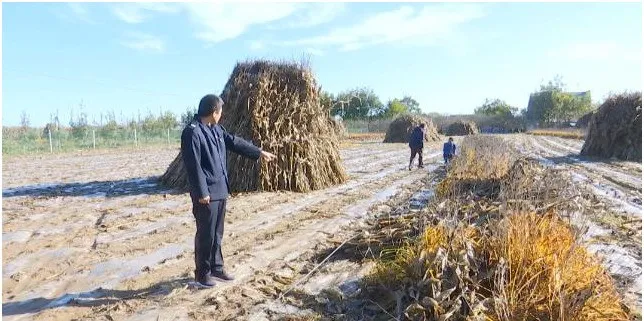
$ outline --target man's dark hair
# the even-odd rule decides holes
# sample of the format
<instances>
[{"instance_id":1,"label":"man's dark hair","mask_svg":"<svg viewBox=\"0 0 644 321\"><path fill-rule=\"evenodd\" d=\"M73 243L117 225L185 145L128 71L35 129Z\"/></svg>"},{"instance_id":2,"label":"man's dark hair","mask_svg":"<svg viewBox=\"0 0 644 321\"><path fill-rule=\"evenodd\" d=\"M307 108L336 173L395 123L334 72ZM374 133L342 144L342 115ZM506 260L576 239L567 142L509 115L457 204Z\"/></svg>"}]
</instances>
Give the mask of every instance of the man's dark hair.
<instances>
[{"instance_id":1,"label":"man's dark hair","mask_svg":"<svg viewBox=\"0 0 644 321\"><path fill-rule=\"evenodd\" d=\"M423 123L422 122L419 126L422 128L425 128L425 124Z\"/></svg>"},{"instance_id":2,"label":"man's dark hair","mask_svg":"<svg viewBox=\"0 0 644 321\"><path fill-rule=\"evenodd\" d=\"M450 136L448 140L450 141L453 141L453 138L451 137Z\"/></svg>"},{"instance_id":3,"label":"man's dark hair","mask_svg":"<svg viewBox=\"0 0 644 321\"><path fill-rule=\"evenodd\" d=\"M209 116L214 112L218 112L222 109L223 105L223 100L219 96L212 94L208 94L201 99L197 112L198 116L203 117Z\"/></svg>"}]
</instances>

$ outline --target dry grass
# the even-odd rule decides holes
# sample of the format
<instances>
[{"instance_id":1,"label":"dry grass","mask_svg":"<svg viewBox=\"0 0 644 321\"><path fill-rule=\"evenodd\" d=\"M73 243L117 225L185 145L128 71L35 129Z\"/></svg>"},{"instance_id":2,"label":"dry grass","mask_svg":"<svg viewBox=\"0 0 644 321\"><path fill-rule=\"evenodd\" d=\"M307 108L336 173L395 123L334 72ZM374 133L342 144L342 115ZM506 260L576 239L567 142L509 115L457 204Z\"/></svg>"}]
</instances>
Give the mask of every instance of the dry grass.
<instances>
[{"instance_id":1,"label":"dry grass","mask_svg":"<svg viewBox=\"0 0 644 321\"><path fill-rule=\"evenodd\" d=\"M574 228L560 215L570 209L569 205L561 205L561 200L577 204L576 211L584 206L575 199L576 192L561 174L525 159L513 159L510 148L494 137L474 137L464 140L461 155L454 160L445 178L438 186L437 197L416 221L420 231L405 242L397 239L399 247L395 249L380 245L385 249L371 274L366 279L366 285L374 285L369 295L380 299L379 305L400 319L423 320L627 320L628 316L622 307L620 299L612 280L598 260L581 245ZM401 225L389 223L399 234ZM381 296L383 286L391 295ZM388 234L392 230L378 228Z\"/></svg>"},{"instance_id":2,"label":"dry grass","mask_svg":"<svg viewBox=\"0 0 644 321\"><path fill-rule=\"evenodd\" d=\"M563 138L570 139L584 140L586 135L586 129L539 129L535 130L531 130L526 133L538 136L550 136Z\"/></svg>"},{"instance_id":3,"label":"dry grass","mask_svg":"<svg viewBox=\"0 0 644 321\"><path fill-rule=\"evenodd\" d=\"M449 173L445 179L439 183L436 189L438 195L445 198L456 197L461 194L469 192L480 195L485 195L498 193L500 186L500 181L508 172L515 158L510 153L504 152L510 149L510 145L506 141L499 137L487 136L473 136L465 139L457 152L459 155L453 159L450 165Z\"/></svg>"},{"instance_id":4,"label":"dry grass","mask_svg":"<svg viewBox=\"0 0 644 321\"><path fill-rule=\"evenodd\" d=\"M579 244L570 225L558 218L553 211L544 216L533 213L518 213L509 216L501 222L494 236L486 243L487 253L496 267L495 292L495 310L491 317L498 320L627 320L627 316L620 305L620 300L611 279L598 260Z\"/></svg>"}]
</instances>

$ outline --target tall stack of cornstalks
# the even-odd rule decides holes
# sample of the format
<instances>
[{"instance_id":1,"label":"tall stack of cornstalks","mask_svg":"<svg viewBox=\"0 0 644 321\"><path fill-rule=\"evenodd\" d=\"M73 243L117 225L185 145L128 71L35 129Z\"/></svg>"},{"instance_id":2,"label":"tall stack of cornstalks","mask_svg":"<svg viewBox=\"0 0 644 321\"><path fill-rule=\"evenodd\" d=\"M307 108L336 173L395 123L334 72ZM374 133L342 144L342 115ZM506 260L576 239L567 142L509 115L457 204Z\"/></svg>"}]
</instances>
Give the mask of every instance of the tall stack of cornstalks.
<instances>
[{"instance_id":1,"label":"tall stack of cornstalks","mask_svg":"<svg viewBox=\"0 0 644 321\"><path fill-rule=\"evenodd\" d=\"M347 176L340 160L339 151L338 129L328 117L328 111L320 104L319 90L310 67L298 63L261 61L240 62L236 65L221 95L224 103L221 125L231 133L248 140L265 150L277 154L277 160L270 163L255 161L233 153L228 154L228 169L231 192L284 190L302 192L320 189L344 182ZM161 178L161 183L186 190L188 186L184 164L179 154Z\"/></svg>"}]
</instances>

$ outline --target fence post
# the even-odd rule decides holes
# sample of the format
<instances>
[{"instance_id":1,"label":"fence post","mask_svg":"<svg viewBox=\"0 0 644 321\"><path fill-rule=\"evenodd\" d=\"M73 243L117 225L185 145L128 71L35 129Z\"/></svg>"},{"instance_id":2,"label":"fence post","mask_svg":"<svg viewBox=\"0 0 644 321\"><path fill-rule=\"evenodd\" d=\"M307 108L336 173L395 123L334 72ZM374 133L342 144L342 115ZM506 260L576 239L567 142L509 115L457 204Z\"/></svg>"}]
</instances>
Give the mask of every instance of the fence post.
<instances>
[{"instance_id":1,"label":"fence post","mask_svg":"<svg viewBox=\"0 0 644 321\"><path fill-rule=\"evenodd\" d=\"M134 133L135 147L138 147L137 132L136 128L134 128Z\"/></svg>"},{"instance_id":2,"label":"fence post","mask_svg":"<svg viewBox=\"0 0 644 321\"><path fill-rule=\"evenodd\" d=\"M50 153L53 153L53 144L52 139L51 128L48 128L48 134L50 149Z\"/></svg>"},{"instance_id":3,"label":"fence post","mask_svg":"<svg viewBox=\"0 0 644 321\"><path fill-rule=\"evenodd\" d=\"M96 143L95 130L93 130L93 148L96 149Z\"/></svg>"},{"instance_id":4,"label":"fence post","mask_svg":"<svg viewBox=\"0 0 644 321\"><path fill-rule=\"evenodd\" d=\"M170 144L170 130L168 127L167 132L167 142L169 146Z\"/></svg>"}]
</instances>

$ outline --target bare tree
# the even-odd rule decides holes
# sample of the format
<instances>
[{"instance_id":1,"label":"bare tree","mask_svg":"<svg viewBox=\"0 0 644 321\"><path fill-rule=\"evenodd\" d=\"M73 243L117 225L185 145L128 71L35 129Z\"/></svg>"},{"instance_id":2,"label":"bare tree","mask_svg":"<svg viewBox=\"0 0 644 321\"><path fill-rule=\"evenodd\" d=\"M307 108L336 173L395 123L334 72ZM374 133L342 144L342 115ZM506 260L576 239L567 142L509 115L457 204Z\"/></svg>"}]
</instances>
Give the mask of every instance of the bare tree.
<instances>
[{"instance_id":1,"label":"bare tree","mask_svg":"<svg viewBox=\"0 0 644 321\"><path fill-rule=\"evenodd\" d=\"M29 127L30 123L29 117L26 112L26 111L23 110L21 113L20 120L21 127L24 129L26 129Z\"/></svg>"}]
</instances>

